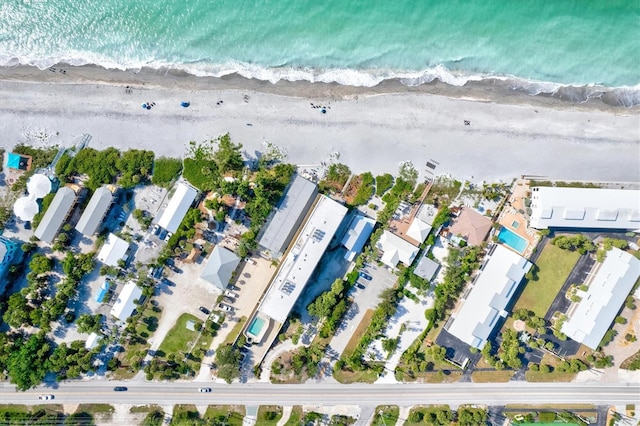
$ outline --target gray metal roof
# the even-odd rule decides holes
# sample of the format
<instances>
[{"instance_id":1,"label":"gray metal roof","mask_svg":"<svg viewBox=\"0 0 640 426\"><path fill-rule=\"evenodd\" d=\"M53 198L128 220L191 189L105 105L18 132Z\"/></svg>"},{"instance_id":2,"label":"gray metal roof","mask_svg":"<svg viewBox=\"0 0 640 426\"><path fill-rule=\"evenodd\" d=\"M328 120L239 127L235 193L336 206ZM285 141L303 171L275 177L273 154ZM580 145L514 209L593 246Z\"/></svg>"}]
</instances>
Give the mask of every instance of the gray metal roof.
<instances>
[{"instance_id":1,"label":"gray metal roof","mask_svg":"<svg viewBox=\"0 0 640 426\"><path fill-rule=\"evenodd\" d=\"M96 233L98 227L101 223L113 200L113 193L106 187L104 186L97 189L94 193L77 224L75 228L81 233L88 236L91 236Z\"/></svg>"},{"instance_id":2,"label":"gray metal roof","mask_svg":"<svg viewBox=\"0 0 640 426\"><path fill-rule=\"evenodd\" d=\"M167 206L157 223L161 227L170 232L175 233L179 227L186 214L194 201L198 193L196 188L185 182L179 182L176 186L175 192L169 201Z\"/></svg>"},{"instance_id":3,"label":"gray metal roof","mask_svg":"<svg viewBox=\"0 0 640 426\"><path fill-rule=\"evenodd\" d=\"M317 186L313 183L295 174L288 188L279 203L274 214L268 223L264 232L259 241L260 246L274 253L281 254L285 251L314 201L318 192Z\"/></svg>"},{"instance_id":4,"label":"gray metal roof","mask_svg":"<svg viewBox=\"0 0 640 426\"><path fill-rule=\"evenodd\" d=\"M570 319L563 324L561 331L574 340L595 350L599 345L636 281L640 276L640 261L629 253L613 248L607 253L607 257L597 270L596 274L588 284L587 292L578 291L578 295L582 299L576 309L572 313Z\"/></svg>"},{"instance_id":5,"label":"gray metal roof","mask_svg":"<svg viewBox=\"0 0 640 426\"><path fill-rule=\"evenodd\" d=\"M213 250L201 274L201 278L213 284L217 287L224 290L227 286L233 273L237 267L241 259L233 252L218 245Z\"/></svg>"},{"instance_id":6,"label":"gray metal roof","mask_svg":"<svg viewBox=\"0 0 640 426\"><path fill-rule=\"evenodd\" d=\"M426 280L431 281L434 277L440 267L440 264L427 257L425 252L425 256L422 257L419 262L416 266L414 270L414 274Z\"/></svg>"},{"instance_id":7,"label":"gray metal roof","mask_svg":"<svg viewBox=\"0 0 640 426\"><path fill-rule=\"evenodd\" d=\"M53 241L64 222L68 214L75 203L76 195L74 191L67 187L63 187L58 190L35 232L35 236L42 241L49 243Z\"/></svg>"}]
</instances>

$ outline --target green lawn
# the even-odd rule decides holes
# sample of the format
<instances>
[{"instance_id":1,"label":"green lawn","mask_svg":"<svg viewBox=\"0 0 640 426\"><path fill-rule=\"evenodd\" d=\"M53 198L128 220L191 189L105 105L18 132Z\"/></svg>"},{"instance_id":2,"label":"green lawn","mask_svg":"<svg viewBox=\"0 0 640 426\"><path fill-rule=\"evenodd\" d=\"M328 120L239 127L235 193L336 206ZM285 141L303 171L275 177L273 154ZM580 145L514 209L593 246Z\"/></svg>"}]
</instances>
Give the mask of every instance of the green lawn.
<instances>
[{"instance_id":1,"label":"green lawn","mask_svg":"<svg viewBox=\"0 0 640 426\"><path fill-rule=\"evenodd\" d=\"M513 310L524 308L531 310L539 317L544 317L563 284L575 265L580 255L579 253L560 249L549 243L544 248L536 264L538 268L537 277L527 282L525 287Z\"/></svg>"},{"instance_id":2,"label":"green lawn","mask_svg":"<svg viewBox=\"0 0 640 426\"><path fill-rule=\"evenodd\" d=\"M114 413L114 406L107 404L80 404L76 410L76 412L102 413Z\"/></svg>"},{"instance_id":3,"label":"green lawn","mask_svg":"<svg viewBox=\"0 0 640 426\"><path fill-rule=\"evenodd\" d=\"M281 406L273 405L261 405L258 410L257 416L257 420L256 424L263 426L275 426L282 417L283 411ZM269 415L268 413L274 413Z\"/></svg>"},{"instance_id":4,"label":"green lawn","mask_svg":"<svg viewBox=\"0 0 640 426\"><path fill-rule=\"evenodd\" d=\"M136 334L144 338L146 343L127 344L125 348L125 353L121 360L123 365L122 367L113 372L113 379L124 380L132 378L138 371L128 367L133 364L137 359L141 359L141 354L146 353L150 346L148 339L152 337L157 327L162 312L154 312L152 304L149 301L145 306L141 319L136 325Z\"/></svg>"},{"instance_id":5,"label":"green lawn","mask_svg":"<svg viewBox=\"0 0 640 426\"><path fill-rule=\"evenodd\" d=\"M508 382L512 377L515 371L509 370L501 370L497 371L476 371L472 373L472 381L476 383L495 383Z\"/></svg>"},{"instance_id":6,"label":"green lawn","mask_svg":"<svg viewBox=\"0 0 640 426\"><path fill-rule=\"evenodd\" d=\"M371 370L355 371L355 372L344 370L337 370L337 369L333 371L333 377L339 382L343 384L358 383L373 383L380 377L375 371Z\"/></svg>"},{"instance_id":7,"label":"green lawn","mask_svg":"<svg viewBox=\"0 0 640 426\"><path fill-rule=\"evenodd\" d=\"M285 426L298 426L302 417L303 411L302 412L302 407L298 405L294 405L292 409L290 416L288 420L285 424Z\"/></svg>"},{"instance_id":8,"label":"green lawn","mask_svg":"<svg viewBox=\"0 0 640 426\"><path fill-rule=\"evenodd\" d=\"M218 421L223 422L231 426L241 426L243 423L243 419L246 413L244 406L226 405L210 405L207 409L205 415L203 416L204 420Z\"/></svg>"},{"instance_id":9,"label":"green lawn","mask_svg":"<svg viewBox=\"0 0 640 426\"><path fill-rule=\"evenodd\" d=\"M167 355L173 353L178 353L181 351L186 351L190 348L190 344L194 342L199 333L197 325L202 323L198 318L190 314L184 313L178 319L176 323L166 336L159 348L159 350L163 352ZM195 321L195 331L187 330L186 323L190 320Z\"/></svg>"},{"instance_id":10,"label":"green lawn","mask_svg":"<svg viewBox=\"0 0 640 426\"><path fill-rule=\"evenodd\" d=\"M234 343L239 336L246 321L247 321L247 317L242 316L239 320L235 325L231 331L230 331L222 345L223 346L225 345Z\"/></svg>"},{"instance_id":11,"label":"green lawn","mask_svg":"<svg viewBox=\"0 0 640 426\"><path fill-rule=\"evenodd\" d=\"M382 406L377 406L375 410L375 417L372 423L372 426L388 426L396 424L399 416L399 407L395 405L384 405Z\"/></svg>"}]
</instances>

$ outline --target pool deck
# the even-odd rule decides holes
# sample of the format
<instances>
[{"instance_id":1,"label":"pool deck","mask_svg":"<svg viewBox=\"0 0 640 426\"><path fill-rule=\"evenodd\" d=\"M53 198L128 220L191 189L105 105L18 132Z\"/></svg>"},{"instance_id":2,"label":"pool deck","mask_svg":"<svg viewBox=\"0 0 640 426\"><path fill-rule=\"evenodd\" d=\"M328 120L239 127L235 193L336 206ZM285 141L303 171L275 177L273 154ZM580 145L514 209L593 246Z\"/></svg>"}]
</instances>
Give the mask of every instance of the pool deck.
<instances>
[{"instance_id":1,"label":"pool deck","mask_svg":"<svg viewBox=\"0 0 640 426\"><path fill-rule=\"evenodd\" d=\"M518 179L512 188L512 192L508 199L507 204L498 218L498 223L527 241L527 246L521 254L525 258L529 259L540 240L537 230L527 227L528 221L527 216L519 211L527 212L524 204L524 200L527 196L529 192L529 181ZM517 228L513 226L514 221L520 223ZM505 247L518 252L509 246L504 244Z\"/></svg>"}]
</instances>

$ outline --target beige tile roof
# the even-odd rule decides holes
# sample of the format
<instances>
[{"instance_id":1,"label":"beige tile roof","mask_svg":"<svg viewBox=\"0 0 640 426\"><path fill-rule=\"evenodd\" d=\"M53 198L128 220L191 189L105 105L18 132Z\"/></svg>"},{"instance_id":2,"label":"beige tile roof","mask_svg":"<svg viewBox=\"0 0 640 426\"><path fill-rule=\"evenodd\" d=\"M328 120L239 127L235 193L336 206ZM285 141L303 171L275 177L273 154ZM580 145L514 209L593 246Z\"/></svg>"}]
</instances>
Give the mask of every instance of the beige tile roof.
<instances>
[{"instance_id":1,"label":"beige tile roof","mask_svg":"<svg viewBox=\"0 0 640 426\"><path fill-rule=\"evenodd\" d=\"M488 218L479 214L473 210L468 208L464 208L456 219L455 218L453 224L450 228L450 232L454 235L460 235L465 238L468 244L476 246L482 244L492 227L492 221Z\"/></svg>"}]
</instances>

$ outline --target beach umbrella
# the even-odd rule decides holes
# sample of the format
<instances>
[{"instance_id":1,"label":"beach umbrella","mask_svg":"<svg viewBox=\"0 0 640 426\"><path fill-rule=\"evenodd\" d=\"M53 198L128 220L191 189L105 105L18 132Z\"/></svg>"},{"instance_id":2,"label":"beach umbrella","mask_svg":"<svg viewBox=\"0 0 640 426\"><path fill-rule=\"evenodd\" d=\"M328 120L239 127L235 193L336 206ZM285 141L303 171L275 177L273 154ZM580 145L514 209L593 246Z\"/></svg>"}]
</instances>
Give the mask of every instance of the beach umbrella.
<instances>
[{"instance_id":1,"label":"beach umbrella","mask_svg":"<svg viewBox=\"0 0 640 426\"><path fill-rule=\"evenodd\" d=\"M29 196L25 196L18 199L14 204L13 210L15 214L20 220L25 221L31 221L39 211L39 206L35 199Z\"/></svg>"},{"instance_id":2,"label":"beach umbrella","mask_svg":"<svg viewBox=\"0 0 640 426\"><path fill-rule=\"evenodd\" d=\"M143 109L147 109L147 104L145 103L143 103L142 106Z\"/></svg>"},{"instance_id":3,"label":"beach umbrella","mask_svg":"<svg viewBox=\"0 0 640 426\"><path fill-rule=\"evenodd\" d=\"M182 101L180 105L185 108L189 107L190 106L190 102L184 101Z\"/></svg>"}]
</instances>

